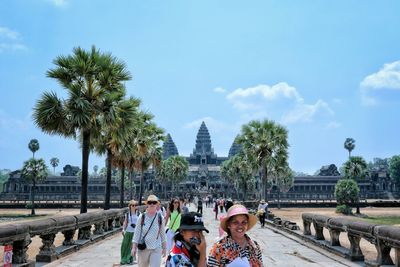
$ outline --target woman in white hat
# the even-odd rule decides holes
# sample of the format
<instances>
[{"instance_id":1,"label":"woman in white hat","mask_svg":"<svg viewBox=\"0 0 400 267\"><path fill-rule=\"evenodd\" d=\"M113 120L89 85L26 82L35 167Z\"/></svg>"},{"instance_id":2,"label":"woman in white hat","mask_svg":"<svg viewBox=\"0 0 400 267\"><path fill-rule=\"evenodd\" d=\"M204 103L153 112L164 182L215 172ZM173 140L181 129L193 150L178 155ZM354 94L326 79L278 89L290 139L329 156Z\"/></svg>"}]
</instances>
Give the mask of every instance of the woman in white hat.
<instances>
[{"instance_id":1,"label":"woman in white hat","mask_svg":"<svg viewBox=\"0 0 400 267\"><path fill-rule=\"evenodd\" d=\"M166 244L165 229L162 216L161 214L157 212L157 206L159 202L158 198L154 195L149 195L146 202L147 207L146 211L139 216L135 229L134 236L132 242L132 253L133 257L137 252L138 260L138 267L159 267L161 263L161 258L166 256Z\"/></svg>"},{"instance_id":2,"label":"woman in white hat","mask_svg":"<svg viewBox=\"0 0 400 267\"><path fill-rule=\"evenodd\" d=\"M263 267L261 250L259 245L245 233L252 228L257 222L257 217L248 213L248 210L243 205L237 204L234 205L228 210L227 215L220 223L221 227L228 235L213 245L208 258L207 267L213 267L228 266L231 264L236 266L249 267Z\"/></svg>"}]
</instances>

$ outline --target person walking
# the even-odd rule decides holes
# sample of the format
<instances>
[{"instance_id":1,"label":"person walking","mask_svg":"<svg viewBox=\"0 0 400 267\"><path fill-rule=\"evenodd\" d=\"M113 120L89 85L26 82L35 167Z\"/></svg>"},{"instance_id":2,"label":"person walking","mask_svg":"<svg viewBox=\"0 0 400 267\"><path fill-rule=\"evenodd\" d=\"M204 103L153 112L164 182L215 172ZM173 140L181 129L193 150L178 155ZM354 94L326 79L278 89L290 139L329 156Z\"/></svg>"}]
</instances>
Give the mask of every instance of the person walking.
<instances>
[{"instance_id":1,"label":"person walking","mask_svg":"<svg viewBox=\"0 0 400 267\"><path fill-rule=\"evenodd\" d=\"M186 200L184 198L180 198L180 201L181 213L184 214L188 212L189 212L189 210L187 206L186 205Z\"/></svg>"},{"instance_id":2,"label":"person walking","mask_svg":"<svg viewBox=\"0 0 400 267\"><path fill-rule=\"evenodd\" d=\"M214 209L215 215L215 220L218 220L219 203L219 201L217 198L215 201L214 207L213 211Z\"/></svg>"},{"instance_id":3,"label":"person walking","mask_svg":"<svg viewBox=\"0 0 400 267\"><path fill-rule=\"evenodd\" d=\"M131 253L132 245L132 241L139 214L140 214L138 210L137 209L137 201L131 200L128 205L128 212L125 216L123 224L123 228L122 232L123 238L121 245L121 255L120 264L123 265L128 264L132 264L136 260L134 256L133 257Z\"/></svg>"},{"instance_id":4,"label":"person walking","mask_svg":"<svg viewBox=\"0 0 400 267\"><path fill-rule=\"evenodd\" d=\"M197 208L197 212L201 214L203 213L203 202L201 198L198 199Z\"/></svg>"},{"instance_id":5,"label":"person walking","mask_svg":"<svg viewBox=\"0 0 400 267\"><path fill-rule=\"evenodd\" d=\"M223 230L227 233L227 236L214 244L211 249L208 258L207 267L235 266L248 267L263 267L262 255L260 247L257 242L251 239L246 233L249 230L257 223L257 217L248 213L248 210L242 205L236 204L229 209L225 218L221 220L220 225Z\"/></svg>"},{"instance_id":6,"label":"person walking","mask_svg":"<svg viewBox=\"0 0 400 267\"><path fill-rule=\"evenodd\" d=\"M268 202L267 204L263 198L258 205L257 213L259 217L261 225L261 227L264 227L265 225L265 221L268 211Z\"/></svg>"},{"instance_id":7,"label":"person walking","mask_svg":"<svg viewBox=\"0 0 400 267\"><path fill-rule=\"evenodd\" d=\"M147 207L145 212L140 215L135 228L132 246L132 253L133 257L137 252L138 264L139 267L160 267L162 257L166 256L166 244L165 229L162 217L157 211L157 205L159 202L158 198L154 195L149 195L146 202Z\"/></svg>"},{"instance_id":8,"label":"person walking","mask_svg":"<svg viewBox=\"0 0 400 267\"><path fill-rule=\"evenodd\" d=\"M168 254L173 245L173 240L175 233L178 229L180 225L181 217L180 201L176 198L173 198L169 204L165 219L165 225L169 224L168 225L168 228L166 232L166 238L167 244L166 248Z\"/></svg>"},{"instance_id":9,"label":"person walking","mask_svg":"<svg viewBox=\"0 0 400 267\"><path fill-rule=\"evenodd\" d=\"M203 231L209 232L204 226L202 214L194 212L188 212L190 213L183 214L181 220L181 224L177 233L174 238L175 243L167 258L166 263L166 267L206 267L206 241L202 232Z\"/></svg>"}]
</instances>

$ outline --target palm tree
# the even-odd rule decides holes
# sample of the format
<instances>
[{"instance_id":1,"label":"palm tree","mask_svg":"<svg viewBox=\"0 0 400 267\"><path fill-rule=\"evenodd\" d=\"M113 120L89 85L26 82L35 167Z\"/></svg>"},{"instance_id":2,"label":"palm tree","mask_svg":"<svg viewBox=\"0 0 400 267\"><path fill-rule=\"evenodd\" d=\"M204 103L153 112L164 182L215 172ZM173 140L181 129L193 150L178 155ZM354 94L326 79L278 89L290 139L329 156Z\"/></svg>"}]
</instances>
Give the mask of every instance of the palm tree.
<instances>
[{"instance_id":1,"label":"palm tree","mask_svg":"<svg viewBox=\"0 0 400 267\"><path fill-rule=\"evenodd\" d=\"M123 99L123 94L114 94L108 99L110 108L110 112L105 113L104 120L100 121L101 129L92 139L92 149L96 151L99 155L106 154L106 166L107 170L106 181L106 187L104 209L106 210L110 209L111 188L111 172L113 166L121 166L125 168L123 163L124 159L121 155L121 150L128 144L129 136L133 131L133 127L137 124L138 118L138 113L137 109L141 101L135 98ZM122 187L119 189L123 192L124 188L123 183L123 177L122 180ZM114 160L114 159L118 154L118 159Z\"/></svg>"},{"instance_id":2,"label":"palm tree","mask_svg":"<svg viewBox=\"0 0 400 267\"><path fill-rule=\"evenodd\" d=\"M50 164L52 165L53 169L53 173L55 176L55 169L59 164L59 159L54 157L50 159Z\"/></svg>"},{"instance_id":3,"label":"palm tree","mask_svg":"<svg viewBox=\"0 0 400 267\"><path fill-rule=\"evenodd\" d=\"M59 98L54 92L45 92L37 102L35 106L33 115L36 125L46 133L59 135L70 138L76 138L80 135L80 141L82 150L81 213L87 213L87 207L88 171L91 137L96 133L100 132L100 121L105 121L105 114L109 114L111 107L107 96L113 93L117 93L121 91L123 82L131 79L131 75L126 69L126 65L108 53L101 53L93 46L89 52L79 47L73 49L73 54L68 56L59 56L54 60L55 68L48 71L46 76L56 79L67 92L68 98L64 100Z\"/></svg>"},{"instance_id":4,"label":"palm tree","mask_svg":"<svg viewBox=\"0 0 400 267\"><path fill-rule=\"evenodd\" d=\"M35 152L39 150L40 146L38 140L36 139L31 139L28 145L28 147L33 154L33 159L35 155Z\"/></svg>"},{"instance_id":5,"label":"palm tree","mask_svg":"<svg viewBox=\"0 0 400 267\"><path fill-rule=\"evenodd\" d=\"M344 143L344 147L347 151L348 149L349 156L349 160L351 156L351 152L355 147L355 140L352 138L346 138L345 142Z\"/></svg>"},{"instance_id":6,"label":"palm tree","mask_svg":"<svg viewBox=\"0 0 400 267\"><path fill-rule=\"evenodd\" d=\"M268 178L270 175L269 171L278 164L282 164L287 161L287 152L289 145L287 140L288 136L287 130L282 126L273 121L267 120L261 121L254 121L242 126L242 132L238 139L239 144L243 145L243 150L247 158L251 161L255 171L261 171L263 194L265 199L267 198L266 191L266 186L268 182ZM278 161L277 159L284 159Z\"/></svg>"},{"instance_id":7,"label":"palm tree","mask_svg":"<svg viewBox=\"0 0 400 267\"><path fill-rule=\"evenodd\" d=\"M229 169L228 172L233 179L233 182L236 186L237 193L240 189L243 193L243 201L247 199L247 193L254 183L253 170L252 166L246 157L243 153L239 153L230 159Z\"/></svg>"},{"instance_id":8,"label":"palm tree","mask_svg":"<svg viewBox=\"0 0 400 267\"><path fill-rule=\"evenodd\" d=\"M294 174L290 167L282 164L283 165L278 165L278 168L274 170L274 183L278 191L278 209L280 209L281 208L280 203L280 193L282 192L286 193L293 187L294 183Z\"/></svg>"},{"instance_id":9,"label":"palm tree","mask_svg":"<svg viewBox=\"0 0 400 267\"><path fill-rule=\"evenodd\" d=\"M165 173L167 180L171 182L173 185L173 192L175 192L176 188L176 186L186 178L187 178L188 174L189 165L187 161L184 157L177 155L168 158L165 162L166 162L165 167L166 168Z\"/></svg>"},{"instance_id":10,"label":"palm tree","mask_svg":"<svg viewBox=\"0 0 400 267\"><path fill-rule=\"evenodd\" d=\"M31 189L31 215L35 215L35 203L34 205L35 197L35 193L36 185L37 183L45 180L48 174L47 167L44 160L42 159L35 159L33 158L29 160L24 162L21 172L21 175L27 182L32 184Z\"/></svg>"},{"instance_id":11,"label":"palm tree","mask_svg":"<svg viewBox=\"0 0 400 267\"><path fill-rule=\"evenodd\" d=\"M98 165L94 165L93 168L94 173L97 178L97 173L99 168Z\"/></svg>"},{"instance_id":12,"label":"palm tree","mask_svg":"<svg viewBox=\"0 0 400 267\"><path fill-rule=\"evenodd\" d=\"M353 156L349 158L349 160L344 163L343 168L345 175L346 179L352 179L356 181L359 180L363 180L367 177L368 173L368 167L367 162L361 157L357 156ZM359 214L360 212L359 201L359 197L357 201L356 213Z\"/></svg>"}]
</instances>

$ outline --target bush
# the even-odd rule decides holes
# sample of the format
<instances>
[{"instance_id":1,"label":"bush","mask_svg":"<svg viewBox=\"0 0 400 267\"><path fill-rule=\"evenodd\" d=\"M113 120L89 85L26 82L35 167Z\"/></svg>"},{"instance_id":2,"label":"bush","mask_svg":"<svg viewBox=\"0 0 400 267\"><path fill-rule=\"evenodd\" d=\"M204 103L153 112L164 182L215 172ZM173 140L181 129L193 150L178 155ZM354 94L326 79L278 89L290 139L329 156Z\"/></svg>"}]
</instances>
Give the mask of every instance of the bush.
<instances>
[{"instance_id":1,"label":"bush","mask_svg":"<svg viewBox=\"0 0 400 267\"><path fill-rule=\"evenodd\" d=\"M336 208L336 213L340 213L348 215L351 215L352 213L352 208L344 204L342 205L338 205Z\"/></svg>"},{"instance_id":2,"label":"bush","mask_svg":"<svg viewBox=\"0 0 400 267\"><path fill-rule=\"evenodd\" d=\"M359 188L357 184L354 180L350 179L343 179L338 181L335 187L335 195L338 205L342 205L344 204L348 206L352 204L357 202L359 197Z\"/></svg>"},{"instance_id":3,"label":"bush","mask_svg":"<svg viewBox=\"0 0 400 267\"><path fill-rule=\"evenodd\" d=\"M25 207L27 209L32 209L33 207L32 202L28 202Z\"/></svg>"}]
</instances>

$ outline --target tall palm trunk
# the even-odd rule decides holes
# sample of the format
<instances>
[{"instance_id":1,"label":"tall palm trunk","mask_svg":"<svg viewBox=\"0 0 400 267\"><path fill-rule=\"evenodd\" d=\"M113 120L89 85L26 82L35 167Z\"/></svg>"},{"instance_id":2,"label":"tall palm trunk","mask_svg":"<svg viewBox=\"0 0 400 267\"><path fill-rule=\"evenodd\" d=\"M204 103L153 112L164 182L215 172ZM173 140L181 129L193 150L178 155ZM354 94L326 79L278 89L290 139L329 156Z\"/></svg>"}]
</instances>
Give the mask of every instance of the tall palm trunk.
<instances>
[{"instance_id":1,"label":"tall palm trunk","mask_svg":"<svg viewBox=\"0 0 400 267\"><path fill-rule=\"evenodd\" d=\"M31 215L35 215L35 190L36 184L35 180L33 180L33 184L31 190L31 205L32 203L31 211Z\"/></svg>"},{"instance_id":2,"label":"tall palm trunk","mask_svg":"<svg viewBox=\"0 0 400 267\"><path fill-rule=\"evenodd\" d=\"M134 199L133 198L133 171L131 171L129 172L130 184L130 200Z\"/></svg>"},{"instance_id":3,"label":"tall palm trunk","mask_svg":"<svg viewBox=\"0 0 400 267\"><path fill-rule=\"evenodd\" d=\"M107 169L106 180L105 197L104 210L106 210L110 209L110 205L111 187L111 171L112 153L111 149L107 149L107 160L106 158L107 164Z\"/></svg>"},{"instance_id":4,"label":"tall palm trunk","mask_svg":"<svg viewBox=\"0 0 400 267\"><path fill-rule=\"evenodd\" d=\"M278 187L278 209L281 209L280 196L280 190Z\"/></svg>"},{"instance_id":5,"label":"tall palm trunk","mask_svg":"<svg viewBox=\"0 0 400 267\"><path fill-rule=\"evenodd\" d=\"M85 213L87 212L88 192L88 174L89 156L90 152L89 148L90 144L90 132L86 130L84 132L83 130L82 153L82 162L81 193L81 206L80 213Z\"/></svg>"},{"instance_id":6,"label":"tall palm trunk","mask_svg":"<svg viewBox=\"0 0 400 267\"><path fill-rule=\"evenodd\" d=\"M139 205L142 205L142 200L143 190L144 176L143 163L141 166L140 186L139 193Z\"/></svg>"},{"instance_id":7,"label":"tall palm trunk","mask_svg":"<svg viewBox=\"0 0 400 267\"><path fill-rule=\"evenodd\" d=\"M122 167L121 172L121 177L120 194L120 208L123 208L124 206L124 188L125 172L125 167Z\"/></svg>"}]
</instances>

